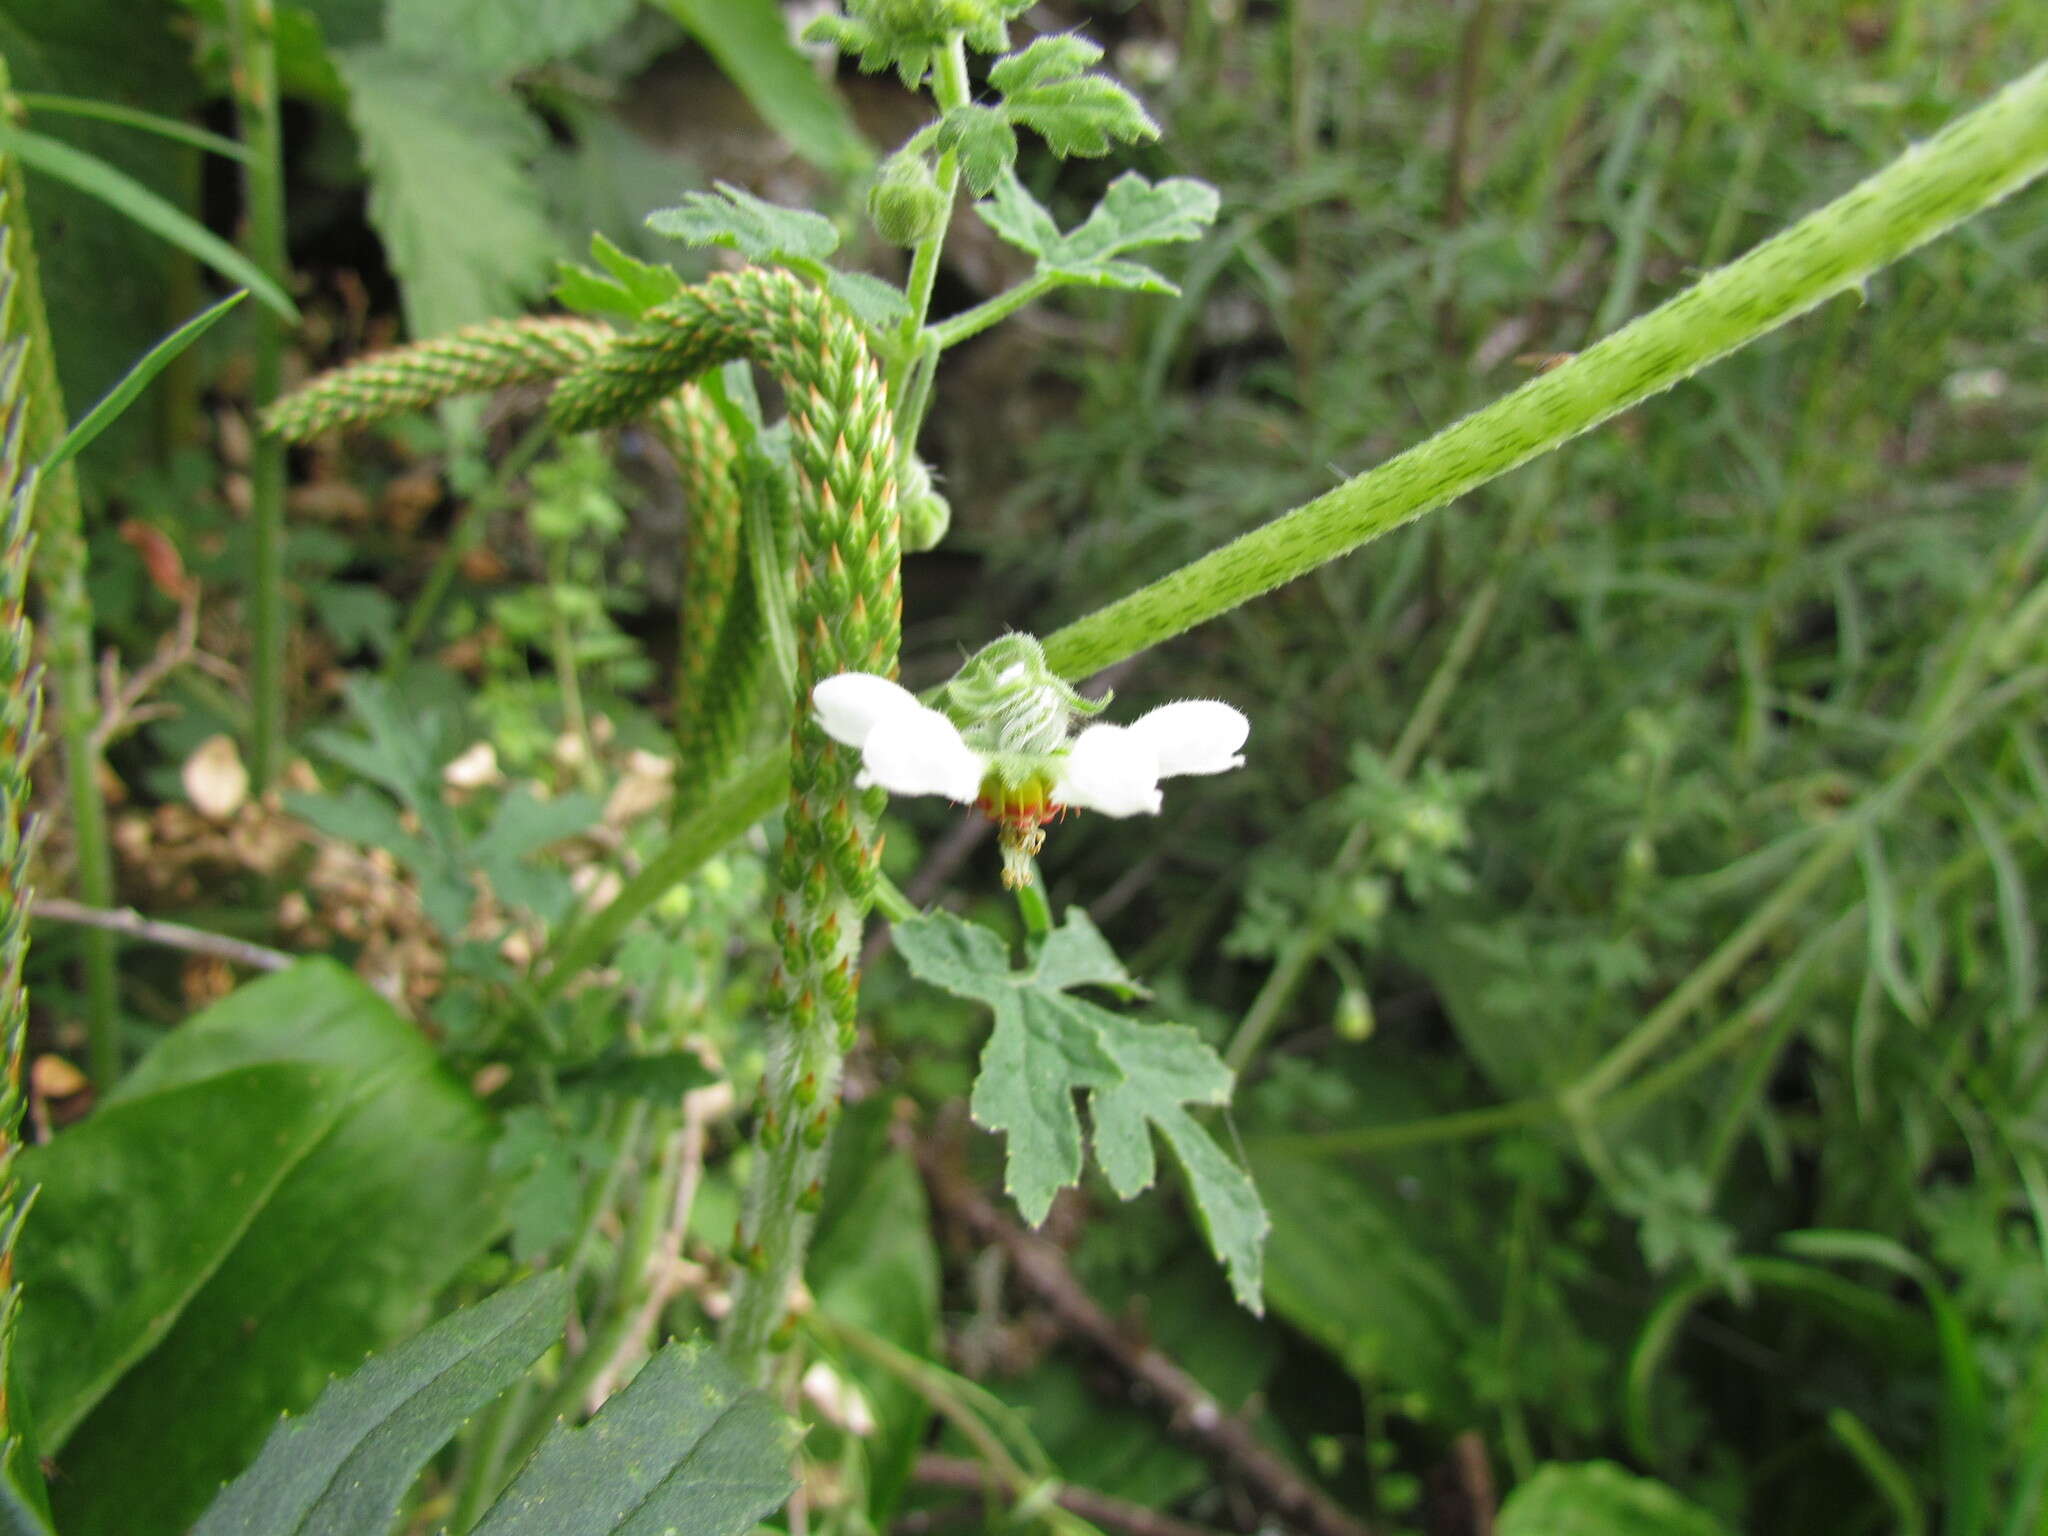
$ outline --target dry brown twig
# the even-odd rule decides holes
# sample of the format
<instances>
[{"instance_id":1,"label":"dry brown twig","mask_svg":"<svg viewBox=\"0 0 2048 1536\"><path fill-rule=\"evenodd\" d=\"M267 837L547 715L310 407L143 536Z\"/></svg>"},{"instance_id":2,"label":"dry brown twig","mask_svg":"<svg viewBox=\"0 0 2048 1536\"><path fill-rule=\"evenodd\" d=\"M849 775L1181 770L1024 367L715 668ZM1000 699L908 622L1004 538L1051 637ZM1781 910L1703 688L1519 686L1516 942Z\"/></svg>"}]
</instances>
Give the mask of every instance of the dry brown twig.
<instances>
[{"instance_id":1,"label":"dry brown twig","mask_svg":"<svg viewBox=\"0 0 2048 1536\"><path fill-rule=\"evenodd\" d=\"M158 945L220 959L261 971L281 971L296 963L298 956L259 944L171 922L147 918L133 908L105 909L90 907L64 898L38 898L32 909L34 918L102 929Z\"/></svg>"},{"instance_id":2,"label":"dry brown twig","mask_svg":"<svg viewBox=\"0 0 2048 1536\"><path fill-rule=\"evenodd\" d=\"M1374 1536L1369 1526L1344 1511L1259 1440L1248 1423L1229 1414L1195 1378L1153 1346L1131 1336L1080 1286L1059 1247L1007 1219L929 1140L917 1145L918 1160L934 1205L981 1241L1001 1247L1019 1281L1051 1311L1067 1332L1087 1341L1167 1410L1170 1427L1255 1491L1265 1506L1311 1536Z\"/></svg>"}]
</instances>

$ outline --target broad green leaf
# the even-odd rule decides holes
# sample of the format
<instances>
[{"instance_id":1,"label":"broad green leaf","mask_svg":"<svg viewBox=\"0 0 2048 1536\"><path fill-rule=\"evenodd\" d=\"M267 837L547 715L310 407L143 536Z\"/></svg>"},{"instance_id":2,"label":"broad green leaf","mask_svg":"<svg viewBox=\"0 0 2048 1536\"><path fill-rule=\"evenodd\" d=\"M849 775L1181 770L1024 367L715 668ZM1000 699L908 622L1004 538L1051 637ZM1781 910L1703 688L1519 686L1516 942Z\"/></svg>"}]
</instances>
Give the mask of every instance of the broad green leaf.
<instances>
[{"instance_id":1,"label":"broad green leaf","mask_svg":"<svg viewBox=\"0 0 2048 1536\"><path fill-rule=\"evenodd\" d=\"M0 1536L56 1536L46 1513L17 1481L19 1477L37 1475L28 1465L21 1440L10 1440L0 1446L0 1459L8 1467L8 1475L0 1478Z\"/></svg>"},{"instance_id":2,"label":"broad green leaf","mask_svg":"<svg viewBox=\"0 0 2048 1536\"><path fill-rule=\"evenodd\" d=\"M990 84L1004 96L1003 114L1010 120L1036 130L1060 157L1108 154L1115 144L1157 139L1160 129L1129 90L1107 76L1082 73L1102 57L1099 47L1071 33L1043 37L1025 48L996 62L990 72Z\"/></svg>"},{"instance_id":3,"label":"broad green leaf","mask_svg":"<svg viewBox=\"0 0 2048 1536\"><path fill-rule=\"evenodd\" d=\"M745 1385L709 1345L672 1344L654 1356L625 1389L610 1399L586 1426L558 1425L475 1529L471 1536L739 1536L782 1505L791 1492L792 1428L766 1397Z\"/></svg>"},{"instance_id":4,"label":"broad green leaf","mask_svg":"<svg viewBox=\"0 0 2048 1536\"><path fill-rule=\"evenodd\" d=\"M432 337L475 321L515 311L541 287L558 246L526 166L543 144L538 124L517 101L489 84L448 71L435 59L417 60L385 48L340 51L335 58L350 91L349 111L370 181L369 211L393 270L400 279L406 321L414 337Z\"/></svg>"},{"instance_id":5,"label":"broad green leaf","mask_svg":"<svg viewBox=\"0 0 2048 1536\"><path fill-rule=\"evenodd\" d=\"M873 158L872 149L861 135L837 92L824 82L790 40L780 0L654 0L656 4L693 35L773 130L783 136L798 154L821 168L847 176L863 170Z\"/></svg>"},{"instance_id":6,"label":"broad green leaf","mask_svg":"<svg viewBox=\"0 0 2048 1536\"><path fill-rule=\"evenodd\" d=\"M240 290L194 317L162 340L77 422L39 466L46 475L81 451L118 418L155 377L248 295L246 290Z\"/></svg>"},{"instance_id":7,"label":"broad green leaf","mask_svg":"<svg viewBox=\"0 0 2048 1536\"><path fill-rule=\"evenodd\" d=\"M1444 1267L1416 1244L1411 1230L1428 1212L1392 1208L1376 1186L1344 1167L1283 1156L1259 1156L1254 1167L1271 1216L1272 1231L1267 1250L1266 1292L1275 1312L1330 1351L1365 1387L1409 1396L1446 1422L1460 1422L1468 1407L1468 1387L1459 1367L1467 1341L1477 1330L1468 1305Z\"/></svg>"},{"instance_id":8,"label":"broad green leaf","mask_svg":"<svg viewBox=\"0 0 2048 1536\"><path fill-rule=\"evenodd\" d=\"M0 150L16 155L25 165L89 195L255 294L259 301L292 324L298 323L298 311L288 295L252 261L189 215L123 171L96 156L31 130L0 125Z\"/></svg>"},{"instance_id":9,"label":"broad green leaf","mask_svg":"<svg viewBox=\"0 0 2048 1536\"><path fill-rule=\"evenodd\" d=\"M650 213L645 223L654 232L693 245L715 245L734 249L753 262L820 262L838 248L839 234L830 220L814 212L773 204L721 181L714 192L690 191L679 205Z\"/></svg>"},{"instance_id":10,"label":"broad green leaf","mask_svg":"<svg viewBox=\"0 0 2048 1536\"><path fill-rule=\"evenodd\" d=\"M355 1536L388 1529L419 1468L474 1414L521 1377L529 1365L560 1336L568 1301L568 1282L559 1272L537 1276L445 1318L326 1389L307 1415L276 1426L252 1466L225 1489L194 1528L193 1536Z\"/></svg>"},{"instance_id":11,"label":"broad green leaf","mask_svg":"<svg viewBox=\"0 0 2048 1536\"><path fill-rule=\"evenodd\" d=\"M968 103L947 112L938 124L937 141L939 149L956 153L962 174L977 196L988 196L1016 160L1018 149L1015 131L999 110Z\"/></svg>"},{"instance_id":12,"label":"broad green leaf","mask_svg":"<svg viewBox=\"0 0 2048 1536\"><path fill-rule=\"evenodd\" d=\"M932 1359L937 1341L940 1269L924 1186L909 1155L889 1143L896 1102L880 1094L849 1108L835 1136L807 1277L821 1311L835 1322L881 1337L915 1357ZM857 1355L841 1362L861 1389L878 1425L867 1444L868 1512L877 1529L887 1529L923 1442L932 1411L924 1397L895 1374Z\"/></svg>"},{"instance_id":13,"label":"broad green leaf","mask_svg":"<svg viewBox=\"0 0 2048 1536\"><path fill-rule=\"evenodd\" d=\"M58 1452L84 1416L131 1366L158 1344L199 1289L216 1272L299 1163L330 1132L347 1102L341 1073L294 1064L245 1067L159 1094L109 1105L45 1146L25 1149L17 1166L23 1187L38 1188L34 1220L24 1227L16 1266L24 1289L23 1323L16 1333L16 1357L46 1456Z\"/></svg>"},{"instance_id":14,"label":"broad green leaf","mask_svg":"<svg viewBox=\"0 0 2048 1536\"><path fill-rule=\"evenodd\" d=\"M500 1198L486 1168L491 1124L466 1087L449 1073L417 1030L346 970L328 961L308 961L242 989L166 1035L101 1107L100 1116L259 1066L319 1071L346 1100L330 1130L295 1164L157 1344L80 1423L64 1447L52 1496L65 1536L167 1536L185 1530L220 1484L247 1464L280 1413L305 1408L335 1374L418 1328L432 1300L503 1226ZM187 1118L163 1146L222 1134L227 1117ZM50 1347L85 1347L67 1333Z\"/></svg>"},{"instance_id":15,"label":"broad green leaf","mask_svg":"<svg viewBox=\"0 0 2048 1536\"><path fill-rule=\"evenodd\" d=\"M1155 185L1133 171L1117 178L1085 222L1063 235L1045 209L1034 200L1012 173L1001 178L992 199L975 204L977 212L999 237L1038 257L1040 271L1074 284L1169 294L1179 291L1167 279L1143 264L1117 259L1129 252L1154 245L1200 239L1216 215L1219 200L1214 188L1191 178L1170 178Z\"/></svg>"},{"instance_id":16,"label":"broad green leaf","mask_svg":"<svg viewBox=\"0 0 2048 1536\"><path fill-rule=\"evenodd\" d=\"M1074 913L1045 940L1031 968L1012 972L1002 941L978 926L942 913L899 922L892 930L896 946L918 978L989 1006L996 1016L969 1105L976 1122L1007 1136L1006 1187L1033 1226L1043 1221L1057 1192L1078 1182L1081 1171L1081 1129L1073 1094L1089 1092L1097 1160L1118 1195L1129 1200L1153 1183L1157 1170L1151 1135L1156 1128L1180 1162L1196 1211L1241 1303L1253 1311L1261 1310L1261 1250L1268 1224L1250 1177L1223 1152L1186 1106L1227 1104L1234 1076L1191 1028L1126 1020L1065 990L1083 984L1129 987L1129 979L1091 923Z\"/></svg>"},{"instance_id":17,"label":"broad green leaf","mask_svg":"<svg viewBox=\"0 0 2048 1536\"><path fill-rule=\"evenodd\" d=\"M384 41L394 49L417 58L446 61L445 68L496 79L574 53L611 35L632 15L638 0L387 0Z\"/></svg>"},{"instance_id":18,"label":"broad green leaf","mask_svg":"<svg viewBox=\"0 0 2048 1536\"><path fill-rule=\"evenodd\" d=\"M1497 1536L1731 1536L1726 1525L1661 1482L1635 1476L1612 1462L1545 1465L1512 1493L1501 1509L1496 1528Z\"/></svg>"}]
</instances>

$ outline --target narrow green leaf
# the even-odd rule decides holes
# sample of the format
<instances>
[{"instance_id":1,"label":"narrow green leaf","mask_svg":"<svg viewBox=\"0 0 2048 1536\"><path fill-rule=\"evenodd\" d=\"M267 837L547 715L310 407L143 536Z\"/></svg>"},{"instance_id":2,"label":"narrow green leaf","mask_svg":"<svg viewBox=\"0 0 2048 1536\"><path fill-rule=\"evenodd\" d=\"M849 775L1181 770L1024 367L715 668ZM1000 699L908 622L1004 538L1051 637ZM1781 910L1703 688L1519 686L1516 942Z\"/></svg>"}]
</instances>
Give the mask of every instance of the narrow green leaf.
<instances>
[{"instance_id":1,"label":"narrow green leaf","mask_svg":"<svg viewBox=\"0 0 2048 1536\"><path fill-rule=\"evenodd\" d=\"M277 1195L285 1180L330 1131L347 1103L340 1074L298 1064L246 1066L159 1094L107 1105L45 1146L24 1149L18 1167L23 1187L40 1187L33 1220L24 1226L17 1265L23 1288L23 1325L16 1334L17 1369L36 1417L43 1455L58 1454L81 1421L131 1366L156 1347Z\"/></svg>"},{"instance_id":2,"label":"narrow green leaf","mask_svg":"<svg viewBox=\"0 0 2048 1536\"><path fill-rule=\"evenodd\" d=\"M839 233L830 220L812 211L775 205L722 181L714 192L690 191L677 206L652 212L646 219L647 227L657 233L693 245L716 245L736 250L753 262L821 261L838 249Z\"/></svg>"},{"instance_id":3,"label":"narrow green leaf","mask_svg":"<svg viewBox=\"0 0 2048 1536\"><path fill-rule=\"evenodd\" d=\"M694 36L772 129L782 135L799 154L819 167L844 175L858 174L873 160L873 150L858 130L838 93L822 80L790 42L782 7L776 0L654 0L657 5Z\"/></svg>"},{"instance_id":4,"label":"narrow green leaf","mask_svg":"<svg viewBox=\"0 0 2048 1536\"><path fill-rule=\"evenodd\" d=\"M17 92L14 99L28 111L82 117L128 126L244 163L251 158L246 148L232 139L170 117L91 98L52 93Z\"/></svg>"},{"instance_id":5,"label":"narrow green leaf","mask_svg":"<svg viewBox=\"0 0 2048 1536\"><path fill-rule=\"evenodd\" d=\"M656 1355L585 1427L557 1426L471 1536L740 1536L783 1504L795 1487L790 1471L794 1429L766 1397L746 1386L713 1350L701 1343L672 1344Z\"/></svg>"},{"instance_id":6,"label":"narrow green leaf","mask_svg":"<svg viewBox=\"0 0 2048 1536\"><path fill-rule=\"evenodd\" d=\"M44 461L41 469L47 474L80 452L110 426L152 380L247 296L248 290L239 290L196 316L165 337L142 358L70 429Z\"/></svg>"},{"instance_id":7,"label":"narrow green leaf","mask_svg":"<svg viewBox=\"0 0 2048 1536\"><path fill-rule=\"evenodd\" d=\"M299 321L298 311L288 295L248 258L165 199L106 162L58 140L22 128L0 125L0 148L17 155L28 166L87 193L255 294L259 301L294 325Z\"/></svg>"},{"instance_id":8,"label":"narrow green leaf","mask_svg":"<svg viewBox=\"0 0 2048 1536\"><path fill-rule=\"evenodd\" d=\"M406 1490L425 1463L473 1415L511 1384L559 1337L568 1303L568 1281L558 1272L533 1277L485 1301L458 1311L328 1387L307 1414L274 1429L255 1462L220 1494L193 1530L193 1536L351 1536L388 1529Z\"/></svg>"},{"instance_id":9,"label":"narrow green leaf","mask_svg":"<svg viewBox=\"0 0 2048 1536\"><path fill-rule=\"evenodd\" d=\"M557 1082L562 1092L595 1092L608 1095L637 1097L674 1105L684 1094L721 1080L696 1053L686 1050L642 1055L612 1052L590 1063L561 1073Z\"/></svg>"}]
</instances>

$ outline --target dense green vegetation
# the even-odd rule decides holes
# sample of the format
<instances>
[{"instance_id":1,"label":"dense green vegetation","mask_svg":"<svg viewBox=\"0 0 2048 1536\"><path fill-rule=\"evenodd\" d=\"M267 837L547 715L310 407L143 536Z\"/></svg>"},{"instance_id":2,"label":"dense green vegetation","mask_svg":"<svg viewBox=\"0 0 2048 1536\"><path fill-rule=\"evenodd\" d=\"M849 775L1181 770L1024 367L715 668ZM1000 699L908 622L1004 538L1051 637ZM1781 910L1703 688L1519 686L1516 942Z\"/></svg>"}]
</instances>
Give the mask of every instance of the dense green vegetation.
<instances>
[{"instance_id":1,"label":"dense green vegetation","mask_svg":"<svg viewBox=\"0 0 2048 1536\"><path fill-rule=\"evenodd\" d=\"M2048 192L2038 183L1608 424L1337 561L1108 668L1118 725L1179 698L1228 700L1252 722L1243 770L1168 784L1160 815L1054 820L1027 888L1034 839L932 798L861 796L807 704L819 678L889 667L974 734L1012 674L962 661L1010 629L1048 636L1536 379L1882 167L2048 57L2048 11L2020 0L1817 6L1799 0L867 2L806 56L768 0L303 0L0 0L10 291L0 492L33 514L45 749L34 765L25 1147L2 1493L14 1528L145 1533L202 1531L1079 1530L1561 1536L2048 1532L2048 1020L2036 923L2048 882ZM241 289L68 466L20 480L158 338ZM399 342L544 313L335 383L306 380ZM7 627L9 739L32 735L24 641ZM900 639L880 486L893 474L903 512ZM1011 56L1071 26L1106 51Z\"/></svg>"}]
</instances>

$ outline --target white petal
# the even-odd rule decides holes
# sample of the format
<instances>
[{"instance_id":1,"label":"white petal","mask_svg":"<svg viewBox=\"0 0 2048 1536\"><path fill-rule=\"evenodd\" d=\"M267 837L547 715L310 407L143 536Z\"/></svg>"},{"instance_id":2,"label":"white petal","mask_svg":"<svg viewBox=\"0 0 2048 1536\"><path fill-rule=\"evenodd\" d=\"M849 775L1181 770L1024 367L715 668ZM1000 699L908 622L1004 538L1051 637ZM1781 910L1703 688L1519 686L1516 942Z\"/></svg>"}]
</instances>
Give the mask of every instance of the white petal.
<instances>
[{"instance_id":1,"label":"white petal","mask_svg":"<svg viewBox=\"0 0 2048 1536\"><path fill-rule=\"evenodd\" d=\"M874 728L882 721L923 710L915 696L890 680L866 673L843 673L822 680L814 687L812 697L822 728L836 740L848 746L863 747Z\"/></svg>"},{"instance_id":2,"label":"white petal","mask_svg":"<svg viewBox=\"0 0 2048 1536\"><path fill-rule=\"evenodd\" d=\"M1142 739L1156 752L1160 777L1214 774L1243 766L1241 751L1251 729L1247 717L1232 706L1211 699L1173 702L1152 710L1127 727L1133 735Z\"/></svg>"},{"instance_id":3,"label":"white petal","mask_svg":"<svg viewBox=\"0 0 2048 1536\"><path fill-rule=\"evenodd\" d=\"M981 756L969 748L952 722L940 712L917 705L911 712L888 715L871 729L863 747L862 785L879 785L893 794L914 795L937 794L963 804L975 801L987 768Z\"/></svg>"},{"instance_id":4,"label":"white petal","mask_svg":"<svg viewBox=\"0 0 2048 1536\"><path fill-rule=\"evenodd\" d=\"M1116 817L1159 813L1161 801L1158 760L1152 745L1128 728L1094 724L1081 732L1067 752L1051 796L1055 803L1091 809Z\"/></svg>"}]
</instances>

